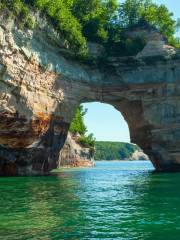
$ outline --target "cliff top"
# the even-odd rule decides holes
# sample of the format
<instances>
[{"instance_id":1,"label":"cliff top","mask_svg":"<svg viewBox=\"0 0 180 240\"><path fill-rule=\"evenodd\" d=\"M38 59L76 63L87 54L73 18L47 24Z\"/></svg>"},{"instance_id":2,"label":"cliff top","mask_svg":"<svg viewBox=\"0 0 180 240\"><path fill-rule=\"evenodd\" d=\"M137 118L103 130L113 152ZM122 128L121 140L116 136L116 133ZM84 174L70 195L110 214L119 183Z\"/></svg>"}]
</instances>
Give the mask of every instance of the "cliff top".
<instances>
[{"instance_id":1,"label":"cliff top","mask_svg":"<svg viewBox=\"0 0 180 240\"><path fill-rule=\"evenodd\" d=\"M93 56L99 54L102 50L102 48L94 52L94 48L87 42L93 42L104 47L106 55L111 56L135 56L144 49L149 39L148 36L152 36L152 32L156 29L163 35L163 39L167 39L168 42L176 47L180 46L178 39L174 38L176 23L172 17L172 13L163 5L159 5L155 4L151 1L146 2L134 0L130 2L127 0L123 3L119 3L115 0L89 0L91 1L77 0L72 1L56 0L51 1L43 0L35 0L31 1L23 0L16 0L12 1L2 0L0 4L0 10L4 16L15 19L17 25L21 28L31 29L36 28L47 28L47 32L56 36L60 35L60 40L54 42L65 49L69 49L82 58L87 57L88 48L90 51L90 55ZM162 17L160 21L158 17L159 13L160 13ZM153 51L153 47L149 47L150 51ZM148 51L146 47L146 56Z\"/></svg>"}]
</instances>

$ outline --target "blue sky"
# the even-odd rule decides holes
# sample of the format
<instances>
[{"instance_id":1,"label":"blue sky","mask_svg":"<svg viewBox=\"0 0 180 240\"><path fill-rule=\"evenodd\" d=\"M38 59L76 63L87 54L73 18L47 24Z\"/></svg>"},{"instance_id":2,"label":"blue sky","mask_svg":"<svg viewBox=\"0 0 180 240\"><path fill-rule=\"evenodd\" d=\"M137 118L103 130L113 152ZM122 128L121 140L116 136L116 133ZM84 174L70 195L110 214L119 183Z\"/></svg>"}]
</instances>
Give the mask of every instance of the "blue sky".
<instances>
[{"instance_id":1,"label":"blue sky","mask_svg":"<svg viewBox=\"0 0 180 240\"><path fill-rule=\"evenodd\" d=\"M88 110L88 112L85 117L85 123L88 129L89 133L93 133L97 140L112 141L117 141L130 142L129 131L127 124L123 118L121 114L121 113L114 109L111 105L99 103L89 103L87 104L83 104ZM159 4L165 4L174 14L175 19L180 18L180 0L157 0L153 2L155 2Z\"/></svg>"}]
</instances>

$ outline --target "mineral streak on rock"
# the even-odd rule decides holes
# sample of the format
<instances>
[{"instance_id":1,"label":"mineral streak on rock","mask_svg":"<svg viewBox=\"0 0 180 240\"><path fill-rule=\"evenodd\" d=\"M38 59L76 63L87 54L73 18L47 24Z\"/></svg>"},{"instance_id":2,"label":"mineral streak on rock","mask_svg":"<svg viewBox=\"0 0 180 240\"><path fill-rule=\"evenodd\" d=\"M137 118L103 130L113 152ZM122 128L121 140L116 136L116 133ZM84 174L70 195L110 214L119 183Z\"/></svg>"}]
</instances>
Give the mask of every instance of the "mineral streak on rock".
<instances>
[{"instance_id":1,"label":"mineral streak on rock","mask_svg":"<svg viewBox=\"0 0 180 240\"><path fill-rule=\"evenodd\" d=\"M47 133L50 123L51 118L52 120L52 116L44 116L44 114L43 113L39 113L35 120L31 119L28 123L28 120L23 115L22 117L17 114L19 113L15 113L1 112L0 115L0 145L6 146L10 148L23 148L27 147L32 144L33 144L37 137L42 136Z\"/></svg>"},{"instance_id":2,"label":"mineral streak on rock","mask_svg":"<svg viewBox=\"0 0 180 240\"><path fill-rule=\"evenodd\" d=\"M90 56L94 58L97 52L98 65L90 62L84 63L77 60L70 51L64 48L61 38L50 25L43 21L32 30L20 30L13 21L1 16L0 21L0 175L19 175L48 174L50 170L58 166L59 155L67 136L69 125L74 115L76 107L81 103L86 102L98 101L111 104L122 113L130 128L131 141L139 145L149 157L158 171L180 171L180 165L180 57L179 51L170 47L163 42L163 38L157 37L157 33L151 36L149 44L135 57L109 57L100 62L100 54L105 52L99 45L97 51L93 49L97 46L90 43Z\"/></svg>"}]
</instances>

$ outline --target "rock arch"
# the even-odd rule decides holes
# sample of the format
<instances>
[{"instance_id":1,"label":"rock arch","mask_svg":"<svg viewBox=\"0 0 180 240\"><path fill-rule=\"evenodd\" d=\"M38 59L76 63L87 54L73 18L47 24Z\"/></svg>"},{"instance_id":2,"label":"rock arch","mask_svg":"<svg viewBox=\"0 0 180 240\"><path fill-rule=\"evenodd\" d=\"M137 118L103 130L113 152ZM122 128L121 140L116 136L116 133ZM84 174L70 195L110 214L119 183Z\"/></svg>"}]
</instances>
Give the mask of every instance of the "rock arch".
<instances>
[{"instance_id":1,"label":"rock arch","mask_svg":"<svg viewBox=\"0 0 180 240\"><path fill-rule=\"evenodd\" d=\"M50 26L45 23L32 31L21 31L14 23L2 18L0 22L0 175L14 175L45 174L57 166L59 152L64 143L76 106L82 102L97 101L111 104L122 113L129 126L132 141L137 144L149 155L151 160L158 171L180 171L180 89L179 85L180 77L180 52L164 45L160 39L158 43L156 33L156 41L152 44L152 39L143 52L134 57L115 58L113 57L104 59L98 52L92 51L98 56L95 64L91 57L86 63L77 60L70 51L63 48L63 44L61 39ZM151 48L156 44L156 52Z\"/></svg>"}]
</instances>

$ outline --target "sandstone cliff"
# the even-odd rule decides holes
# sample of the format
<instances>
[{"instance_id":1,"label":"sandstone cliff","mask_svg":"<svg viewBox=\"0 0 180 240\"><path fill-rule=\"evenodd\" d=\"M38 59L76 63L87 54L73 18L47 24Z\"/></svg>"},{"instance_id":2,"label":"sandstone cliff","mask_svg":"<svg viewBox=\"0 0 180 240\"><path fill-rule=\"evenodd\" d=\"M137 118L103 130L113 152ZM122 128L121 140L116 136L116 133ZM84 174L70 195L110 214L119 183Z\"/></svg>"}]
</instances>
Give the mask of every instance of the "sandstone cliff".
<instances>
[{"instance_id":1,"label":"sandstone cliff","mask_svg":"<svg viewBox=\"0 0 180 240\"><path fill-rule=\"evenodd\" d=\"M1 17L0 22L0 175L14 175L47 174L52 169L58 167L59 154L66 139L70 123L74 115L76 107L81 103L86 102L98 101L111 104L122 113L129 126L132 143L138 144L149 157L158 171L175 171L180 170L180 126L179 121L180 117L180 90L179 86L180 76L180 55L179 50L169 48L162 40L150 39L149 47L145 47L137 56L121 58L114 57L103 59L104 55L98 57L96 62L90 60L85 63L74 58L73 54L65 48L61 36L43 19L38 18L39 24L32 30L22 30L11 20ZM149 49L154 47L156 49L151 56ZM149 32L153 36L154 32ZM97 52L93 50L92 54Z\"/></svg>"},{"instance_id":2,"label":"sandstone cliff","mask_svg":"<svg viewBox=\"0 0 180 240\"><path fill-rule=\"evenodd\" d=\"M66 141L64 145L64 146L60 152L59 159L59 167L93 167L94 165L94 160L93 162L94 156L94 151L90 148L86 148L77 143L77 136L74 136L70 133L68 133Z\"/></svg>"},{"instance_id":3,"label":"sandstone cliff","mask_svg":"<svg viewBox=\"0 0 180 240\"><path fill-rule=\"evenodd\" d=\"M144 151L136 150L132 155L130 159L130 160L137 161L141 160L145 161L149 160L148 156L147 155L142 152Z\"/></svg>"}]
</instances>

